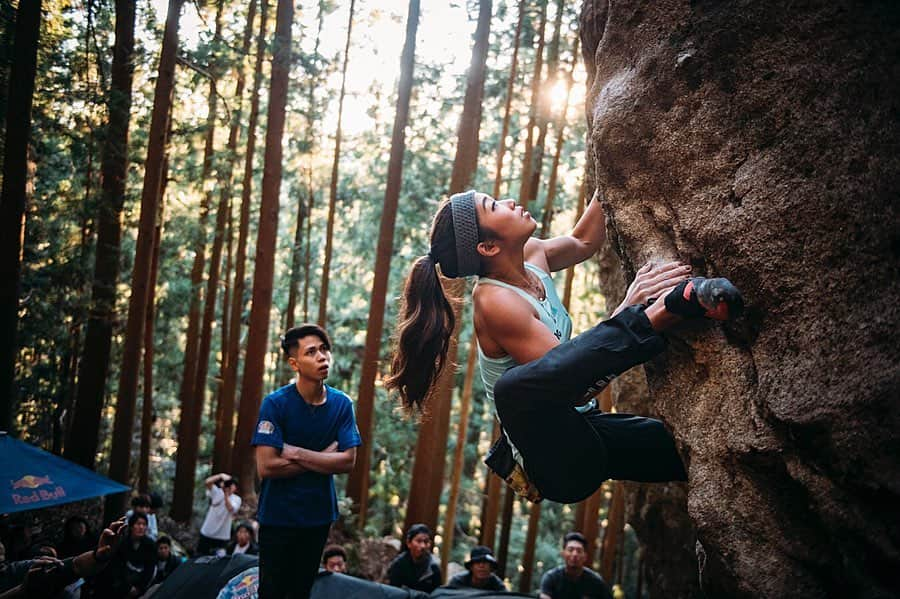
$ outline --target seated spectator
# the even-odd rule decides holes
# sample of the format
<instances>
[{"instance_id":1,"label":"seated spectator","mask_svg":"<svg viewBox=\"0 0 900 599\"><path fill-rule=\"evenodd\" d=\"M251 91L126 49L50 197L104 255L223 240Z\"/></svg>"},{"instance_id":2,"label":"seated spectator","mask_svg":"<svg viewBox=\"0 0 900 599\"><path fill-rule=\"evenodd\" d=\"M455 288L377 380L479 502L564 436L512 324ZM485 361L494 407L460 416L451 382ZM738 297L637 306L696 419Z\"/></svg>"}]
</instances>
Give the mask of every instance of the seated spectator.
<instances>
[{"instance_id":1,"label":"seated spectator","mask_svg":"<svg viewBox=\"0 0 900 599\"><path fill-rule=\"evenodd\" d=\"M147 536L147 515L136 511L128 520L128 532L114 553L108 565L100 574L89 581L82 590L82 598L107 599L119 599L140 597L150 585L155 576L157 561L157 550L155 544Z\"/></svg>"},{"instance_id":2,"label":"seated spectator","mask_svg":"<svg viewBox=\"0 0 900 599\"><path fill-rule=\"evenodd\" d=\"M322 559L322 564L325 570L335 573L346 573L347 567L347 554L343 547L339 545L329 545L324 549Z\"/></svg>"},{"instance_id":3,"label":"seated spectator","mask_svg":"<svg viewBox=\"0 0 900 599\"><path fill-rule=\"evenodd\" d=\"M137 512L142 513L147 516L148 527L147 534L148 538L155 541L158 536L158 525L156 515L153 507L153 503L150 495L146 494L139 494L132 498L131 503L131 509L126 514L126 519L131 517L132 514Z\"/></svg>"},{"instance_id":4,"label":"seated spectator","mask_svg":"<svg viewBox=\"0 0 900 599\"><path fill-rule=\"evenodd\" d=\"M499 591L504 592L508 590L504 583L493 571L497 566L497 562L492 553L491 549L485 546L476 546L471 550L470 555L465 564L467 572L460 573L451 578L446 586L452 588L471 588L481 590Z\"/></svg>"},{"instance_id":5,"label":"seated spectator","mask_svg":"<svg viewBox=\"0 0 900 599\"><path fill-rule=\"evenodd\" d=\"M13 562L6 562L2 544L0 544L0 599L22 599L58 597L66 587L81 578L95 575L111 558L124 535L124 523L120 521L112 524L109 528L104 530L97 545L92 550L61 561L50 557L43 557L33 560Z\"/></svg>"},{"instance_id":6,"label":"seated spectator","mask_svg":"<svg viewBox=\"0 0 900 599\"><path fill-rule=\"evenodd\" d=\"M561 554L565 563L545 573L541 581L540 599L576 599L589 598L614 599L611 591L601 576L583 565L587 562L587 542L584 536L577 532L570 532L563 538L563 548Z\"/></svg>"},{"instance_id":7,"label":"seated spectator","mask_svg":"<svg viewBox=\"0 0 900 599\"><path fill-rule=\"evenodd\" d=\"M97 544L97 537L90 530L88 522L85 518L76 515L68 518L64 525L64 534L62 542L58 546L59 557L64 558L71 557L92 550Z\"/></svg>"},{"instance_id":8,"label":"seated spectator","mask_svg":"<svg viewBox=\"0 0 900 599\"><path fill-rule=\"evenodd\" d=\"M254 539L254 532L251 524L247 522L241 522L235 531L235 539L227 546L227 555L239 554L258 555L259 551L258 545Z\"/></svg>"},{"instance_id":9,"label":"seated spectator","mask_svg":"<svg viewBox=\"0 0 900 599\"><path fill-rule=\"evenodd\" d=\"M26 573L31 566L32 560L7 560L6 550L4 545L0 542L0 593L1 593L19 585L24 579Z\"/></svg>"},{"instance_id":10,"label":"seated spectator","mask_svg":"<svg viewBox=\"0 0 900 599\"><path fill-rule=\"evenodd\" d=\"M7 559L11 561L17 561L26 560L30 558L32 554L32 530L30 526L16 524L9 526L8 533L8 538L5 542Z\"/></svg>"},{"instance_id":11,"label":"seated spectator","mask_svg":"<svg viewBox=\"0 0 900 599\"><path fill-rule=\"evenodd\" d=\"M155 584L163 581L180 565L181 561L178 557L173 554L171 550L171 539L166 536L161 536L156 542L156 552L157 556L156 573L152 583Z\"/></svg>"},{"instance_id":12,"label":"seated spectator","mask_svg":"<svg viewBox=\"0 0 900 599\"><path fill-rule=\"evenodd\" d=\"M430 593L441 584L441 568L431 553L432 547L432 533L429 527L424 524L413 524L407 531L405 537L406 548L393 560L388 569L388 579L390 586L403 587Z\"/></svg>"}]
</instances>

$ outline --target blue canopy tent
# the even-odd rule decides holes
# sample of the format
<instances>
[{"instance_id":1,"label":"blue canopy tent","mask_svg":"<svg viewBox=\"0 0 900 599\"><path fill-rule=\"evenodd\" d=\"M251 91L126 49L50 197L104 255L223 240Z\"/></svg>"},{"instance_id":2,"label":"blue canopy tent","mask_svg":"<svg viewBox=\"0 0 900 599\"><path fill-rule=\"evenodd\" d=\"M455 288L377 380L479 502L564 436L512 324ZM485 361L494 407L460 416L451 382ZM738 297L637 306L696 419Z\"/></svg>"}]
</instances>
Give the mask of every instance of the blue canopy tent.
<instances>
[{"instance_id":1,"label":"blue canopy tent","mask_svg":"<svg viewBox=\"0 0 900 599\"><path fill-rule=\"evenodd\" d=\"M90 470L10 436L0 430L0 514L36 509L117 493L129 491L130 487L111 480Z\"/></svg>"}]
</instances>

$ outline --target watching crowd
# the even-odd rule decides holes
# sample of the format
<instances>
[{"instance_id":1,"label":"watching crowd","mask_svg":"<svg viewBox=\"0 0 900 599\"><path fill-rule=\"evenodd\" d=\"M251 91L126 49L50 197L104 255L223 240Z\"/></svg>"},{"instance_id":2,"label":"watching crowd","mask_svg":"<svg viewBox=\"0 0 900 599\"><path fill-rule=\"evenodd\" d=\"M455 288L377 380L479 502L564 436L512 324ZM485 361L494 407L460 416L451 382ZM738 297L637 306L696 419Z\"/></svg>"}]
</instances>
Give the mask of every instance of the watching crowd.
<instances>
[{"instance_id":1,"label":"watching crowd","mask_svg":"<svg viewBox=\"0 0 900 599\"><path fill-rule=\"evenodd\" d=\"M163 504L158 495L138 495L132 499L130 510L98 535L91 530L87 519L76 515L66 520L60 541L55 545L48 543L31 544L26 529L14 529L0 545L0 599L40 597L60 597L66 599L120 599L141 597L153 586L165 581L187 558L185 549L160 531L156 512ZM256 539L258 525L253 521L235 521L242 500L236 493L236 480L225 473L210 476L206 482L209 507L200 530L195 556L258 555ZM587 541L580 533L574 532L564 536L562 552L563 564L545 573L541 582L540 599L559 599L588 597L613 598L609 588L600 576L584 566L587 560ZM443 578L440 565L433 553L433 533L425 524L414 524L404 534L404 547L391 563L387 572L387 584L430 593L440 586ZM497 561L489 547L475 546L465 562L465 571L451 577L445 587L500 592L508 591L506 585L496 573ZM348 554L341 545L328 545L323 552L321 566L328 572L348 574Z\"/></svg>"}]
</instances>

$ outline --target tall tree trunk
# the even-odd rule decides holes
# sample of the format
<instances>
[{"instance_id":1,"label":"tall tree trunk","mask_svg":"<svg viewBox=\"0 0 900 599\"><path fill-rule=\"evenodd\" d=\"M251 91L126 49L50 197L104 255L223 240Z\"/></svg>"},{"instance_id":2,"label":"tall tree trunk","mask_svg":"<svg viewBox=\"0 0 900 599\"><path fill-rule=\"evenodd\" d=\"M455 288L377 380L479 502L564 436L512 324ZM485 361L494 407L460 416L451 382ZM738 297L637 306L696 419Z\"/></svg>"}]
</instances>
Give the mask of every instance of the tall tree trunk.
<instances>
[{"instance_id":1,"label":"tall tree trunk","mask_svg":"<svg viewBox=\"0 0 900 599\"><path fill-rule=\"evenodd\" d=\"M215 297L209 295L209 284L202 300L201 294L206 256L207 225L213 194L212 189L204 192L200 210L200 220L194 244L194 259L191 274L191 284L192 290L185 346L183 375L180 388L181 417L178 428L178 444L172 505L170 514L176 521L187 522L192 514L196 467L205 393L212 320L215 308ZM208 103L203 159L200 183L205 188L212 174L215 149L215 137L218 97L216 79L219 70L217 50L214 46L211 62L212 75L209 80ZM213 46L221 43L222 15L225 0L217 0ZM224 210L220 201L216 225L216 234L219 245L219 260L221 256L221 231L224 227ZM214 265L210 260L210 272L207 281L218 276L218 264ZM203 380L202 386L197 380L202 374ZM201 302L205 306L201 315Z\"/></svg>"},{"instance_id":2,"label":"tall tree trunk","mask_svg":"<svg viewBox=\"0 0 900 599\"><path fill-rule=\"evenodd\" d=\"M470 344L466 367L465 381L460 405L456 444L451 477L451 483L445 519L443 541L441 547L441 571L446 574L455 534L457 505L467 438L468 425L477 350L477 340L473 332Z\"/></svg>"},{"instance_id":3,"label":"tall tree trunk","mask_svg":"<svg viewBox=\"0 0 900 599\"><path fill-rule=\"evenodd\" d=\"M479 543L485 545L494 549L496 532L497 521L499 513L501 492L502 492L502 480L487 468L485 480L485 496L482 508L482 516L481 529L479 537ZM493 432L491 438L493 443L499 437L500 431L498 421L494 418Z\"/></svg>"},{"instance_id":4,"label":"tall tree trunk","mask_svg":"<svg viewBox=\"0 0 900 599\"><path fill-rule=\"evenodd\" d=\"M574 265L566 269L564 285L563 303L568 311L570 305L574 274ZM585 207L586 179L582 178L579 194L577 200L575 222L577 223L584 211Z\"/></svg>"},{"instance_id":5,"label":"tall tree trunk","mask_svg":"<svg viewBox=\"0 0 900 599\"><path fill-rule=\"evenodd\" d=\"M138 374L143 338L143 326L148 299L149 275L158 206L158 198L161 181L163 157L173 91L178 39L178 26L183 0L169 0L166 24L162 44L152 112L141 204L141 211L131 283L131 290L120 372L109 471L110 478L126 484L130 483L131 446L138 381ZM104 513L107 522L124 512L125 494L118 494L106 497Z\"/></svg>"},{"instance_id":6,"label":"tall tree trunk","mask_svg":"<svg viewBox=\"0 0 900 599\"><path fill-rule=\"evenodd\" d=\"M547 78L541 82L540 91L537 97L537 119L539 130L538 138L533 147L532 159L529 171L530 178L527 189L526 205L536 201L543 163L544 149L550 117L551 104L542 92L548 89L549 84L557 71L562 24L563 0L558 0L556 10L554 35L549 50Z\"/></svg>"},{"instance_id":7,"label":"tall tree trunk","mask_svg":"<svg viewBox=\"0 0 900 599\"><path fill-rule=\"evenodd\" d=\"M622 534L625 521L624 508L624 487L620 481L612 481L612 496L607 518L607 525L603 540L600 575L606 580L611 582L613 578L615 565L615 559L618 552L619 538Z\"/></svg>"},{"instance_id":8,"label":"tall tree trunk","mask_svg":"<svg viewBox=\"0 0 900 599\"><path fill-rule=\"evenodd\" d=\"M160 249L164 218L165 191L168 179L169 158L168 152L163 162L162 175L159 196L159 207L154 237L148 294L148 303L144 325L143 384L140 454L138 464L138 492L143 493L149 492L149 468L153 414L153 399L154 393L153 382L154 340L155 306ZM167 137L171 140L171 126Z\"/></svg>"},{"instance_id":9,"label":"tall tree trunk","mask_svg":"<svg viewBox=\"0 0 900 599\"><path fill-rule=\"evenodd\" d=\"M494 198L500 197L500 185L503 180L503 157L506 152L506 138L509 133L509 121L512 103L513 90L516 80L516 71L518 67L519 53L519 45L522 35L522 25L525 20L525 0L519 0L519 18L516 24L516 33L513 42L513 52L512 61L509 68L509 79L506 85L506 105L503 110L503 126L500 137L500 144L497 150L497 168L494 174L494 185L493 194ZM502 489L501 481L489 468L485 468L484 484L485 488L485 497L482 507L481 533L478 541L483 545L493 548L497 527L497 520L500 510L500 496ZM491 444L500 436L500 426L495 416L494 421L494 429L491 435Z\"/></svg>"},{"instance_id":10,"label":"tall tree trunk","mask_svg":"<svg viewBox=\"0 0 900 599\"><path fill-rule=\"evenodd\" d=\"M578 505L583 506L583 517L577 527L585 537L587 541L587 549L588 557L586 566L592 568L597 554L598 545L599 521L599 512L606 489L602 485L590 496Z\"/></svg>"},{"instance_id":11,"label":"tall tree trunk","mask_svg":"<svg viewBox=\"0 0 900 599\"><path fill-rule=\"evenodd\" d=\"M311 213L307 212L304 198L300 196L297 203L297 218L291 256L291 266L289 278L289 289L288 306L285 312L285 330L292 328L295 322L296 305L299 292L299 278L304 256L302 251L304 234L304 218L311 219ZM308 103L306 137L308 144L308 172L310 182L315 154L315 120L316 114L315 91L320 81L318 65L314 64L311 70L307 75L307 99ZM319 58L319 51L322 30L324 25L324 8L323 3L319 1L318 6L317 28L312 61L317 64ZM287 362L282 362L281 371L285 381L290 379L292 372Z\"/></svg>"},{"instance_id":12,"label":"tall tree trunk","mask_svg":"<svg viewBox=\"0 0 900 599\"><path fill-rule=\"evenodd\" d=\"M318 322L320 326L325 326L327 315L327 307L332 249L339 169L339 161L342 136L342 118L346 84L346 80L355 4L355 0L351 0L350 4L341 83L335 139L335 147L329 189L329 204L326 230L325 251L322 274Z\"/></svg>"},{"instance_id":13,"label":"tall tree trunk","mask_svg":"<svg viewBox=\"0 0 900 599\"><path fill-rule=\"evenodd\" d=\"M452 395L455 384L455 368L448 366L439 376L431 401L431 416L419 429L410 495L417 499L407 510L406 525L421 521L436 528L442 489ZM458 131L458 141L449 190L450 195L469 188L475 173L479 149L479 136L492 4L492 0L479 0L479 13L463 108ZM451 366L456 363L461 305L461 298L466 285L464 279L444 280L445 291L454 309L457 325L452 335L446 363Z\"/></svg>"},{"instance_id":14,"label":"tall tree trunk","mask_svg":"<svg viewBox=\"0 0 900 599\"><path fill-rule=\"evenodd\" d=\"M225 256L224 273L222 277L223 295L221 313L219 374L215 393L216 407L214 414L214 420L218 431L218 421L221 414L221 404L219 400L222 389L222 379L225 362L226 349L230 327L231 289L230 275L233 270L233 252L234 238L233 205L229 196L227 210L227 222L225 236Z\"/></svg>"},{"instance_id":15,"label":"tall tree trunk","mask_svg":"<svg viewBox=\"0 0 900 599\"><path fill-rule=\"evenodd\" d=\"M479 4L479 17L467 86L464 110L469 106L471 119L460 123L460 139L458 145L458 155L465 149L465 159L455 160L451 180L451 187L465 187L472 180L477 164L479 135L485 70L492 6L491 0L482 0ZM441 554L442 560L442 571L446 573L446 568L453 545L456 522L456 512L472 394L472 388L477 350L477 340L473 332L467 362L460 408L460 418L451 479L451 485L447 508ZM468 136L464 141L463 135Z\"/></svg>"},{"instance_id":16,"label":"tall tree trunk","mask_svg":"<svg viewBox=\"0 0 900 599\"><path fill-rule=\"evenodd\" d=\"M499 199L502 179L502 171L510 120L512 99L518 64L518 58L521 34L525 13L525 0L519 0L518 7L519 12L513 44L513 52L507 85L506 96L500 141L497 156L497 163L492 196Z\"/></svg>"},{"instance_id":17,"label":"tall tree trunk","mask_svg":"<svg viewBox=\"0 0 900 599\"><path fill-rule=\"evenodd\" d=\"M262 80L262 67L265 55L268 0L260 0L260 18L248 126L239 221L238 243L235 256L235 270L226 363L224 368L221 400L222 412L218 419L214 449L213 468L216 472L230 471L233 460L233 429L238 367L240 360L240 338L243 310L245 305L244 296L246 272L246 258L249 228L256 136L259 113L259 98ZM256 414L250 414L253 421L245 426L254 427Z\"/></svg>"},{"instance_id":18,"label":"tall tree trunk","mask_svg":"<svg viewBox=\"0 0 900 599\"><path fill-rule=\"evenodd\" d=\"M525 14L525 0L519 0L519 12L513 45L514 49L510 67L501 136L497 153L497 163L493 187L493 197L498 199L503 178L502 172L510 119L512 98L516 76L521 33ZM501 481L490 469L486 467L485 486L485 497L482 508L482 525L479 543L493 548L495 543L495 535L502 488ZM499 437L500 431L499 424L495 416L492 437L492 443Z\"/></svg>"},{"instance_id":19,"label":"tall tree trunk","mask_svg":"<svg viewBox=\"0 0 900 599\"><path fill-rule=\"evenodd\" d=\"M18 347L17 340L18 309L25 208L27 189L27 159L31 125L31 112L36 72L37 51L41 20L41 0L20 1L16 15L15 38L10 78L9 97L7 105L2 188L0 192L0 222L3 228L0 238L0 340L0 430L11 430L14 407L18 395L15 380L15 366Z\"/></svg>"},{"instance_id":20,"label":"tall tree trunk","mask_svg":"<svg viewBox=\"0 0 900 599\"><path fill-rule=\"evenodd\" d=\"M309 304L310 288L311 284L310 280L311 258L311 231L312 217L306 219L306 224L304 262L304 282L303 305L303 318L304 322L309 322ZM306 213L311 216L315 198L312 183L312 173L311 170L307 172L308 177L307 192L307 208Z\"/></svg>"},{"instance_id":21,"label":"tall tree trunk","mask_svg":"<svg viewBox=\"0 0 900 599\"><path fill-rule=\"evenodd\" d=\"M214 472L220 472L224 470L215 468L226 453L220 444L225 440L221 438L224 417L233 417L233 409L226 410L224 398L224 379L229 360L229 336L231 329L231 288L229 277L233 267L233 219L232 200L234 177L234 165L237 159L237 146L242 122L243 100L246 76L245 69L253 39L253 27L256 15L257 0L250 0L245 26L243 33L240 57L237 63L236 83L234 96L237 100L237 106L231 116L231 122L224 163L224 170L220 177L222 184L220 202L226 202L227 223L226 244L226 258L222 307L221 346L221 358L216 395L216 403L214 419L215 430L214 435L213 460Z\"/></svg>"},{"instance_id":22,"label":"tall tree trunk","mask_svg":"<svg viewBox=\"0 0 900 599\"><path fill-rule=\"evenodd\" d=\"M569 101L574 79L574 72L576 67L580 38L576 37L573 48L572 64L567 78L565 98L563 107L556 124L556 146L548 184L547 197L544 204L540 237L547 238L550 234L550 229L552 221L558 176L558 169L565 140L564 134L567 118Z\"/></svg>"},{"instance_id":23,"label":"tall tree trunk","mask_svg":"<svg viewBox=\"0 0 900 599\"><path fill-rule=\"evenodd\" d=\"M536 539L539 527L541 510L541 503L531 503L525 544L522 561L523 570L522 570L519 582L519 592L524 593L529 593L530 589L534 563Z\"/></svg>"},{"instance_id":24,"label":"tall tree trunk","mask_svg":"<svg viewBox=\"0 0 900 599\"><path fill-rule=\"evenodd\" d=\"M524 154L519 195L519 202L526 207L530 196L529 186L531 179L531 170L533 153L534 133L540 101L540 88L543 63L544 38L546 23L547 4L548 0L539 0L540 6L540 22L538 30L538 44L535 54L535 60L533 69L528 124L527 123L525 154Z\"/></svg>"},{"instance_id":25,"label":"tall tree trunk","mask_svg":"<svg viewBox=\"0 0 900 599\"><path fill-rule=\"evenodd\" d=\"M501 526L501 532L499 541L497 557L499 574L501 578L505 578L506 572L513 513L513 505L516 498L514 493L509 486L505 487Z\"/></svg>"},{"instance_id":26,"label":"tall tree trunk","mask_svg":"<svg viewBox=\"0 0 900 599\"><path fill-rule=\"evenodd\" d=\"M119 274L121 230L121 213L124 201L128 161L127 154L133 77L135 4L132 0L116 0L116 33L111 70L111 83L108 95L108 124L102 152L102 197L97 216L97 238L91 302L83 354L80 364L74 411L64 452L66 458L93 470L99 435L99 430L110 358L117 284Z\"/></svg>"},{"instance_id":27,"label":"tall tree trunk","mask_svg":"<svg viewBox=\"0 0 900 599\"><path fill-rule=\"evenodd\" d=\"M289 279L288 303L284 315L284 332L295 326L295 317L299 288L299 281L303 258L303 240L304 220L306 216L306 199L301 195L297 202L297 216L293 242L291 249L291 265ZM281 375L281 380L285 382L291 379L292 373L290 366L286 361L282 360L280 369Z\"/></svg>"},{"instance_id":28,"label":"tall tree trunk","mask_svg":"<svg viewBox=\"0 0 900 599\"><path fill-rule=\"evenodd\" d=\"M255 496L254 485L255 463L250 442L260 403L265 366L265 356L269 349L269 320L272 298L279 200L282 175L282 145L291 59L291 32L294 10L292 0L277 0L276 20L271 77L258 236L256 249L251 311L244 373L241 390L240 413L234 446L232 469L240 482L241 496L250 497Z\"/></svg>"},{"instance_id":29,"label":"tall tree trunk","mask_svg":"<svg viewBox=\"0 0 900 599\"><path fill-rule=\"evenodd\" d=\"M301 195L297 202L297 217L291 253L291 266L289 278L289 290L287 307L285 311L285 317L284 330L287 331L295 325L295 315L299 289L298 287L303 258L303 244L304 220L306 213L306 198ZM291 370L286 363L282 368L289 377Z\"/></svg>"},{"instance_id":30,"label":"tall tree trunk","mask_svg":"<svg viewBox=\"0 0 900 599\"><path fill-rule=\"evenodd\" d=\"M350 473L347 484L347 493L358 510L360 530L365 526L368 497L369 476L374 409L374 385L380 351L387 289L393 245L394 227L402 179L403 158L405 150L405 129L408 121L415 57L416 35L420 12L419 0L409 0L405 42L401 58L401 71L393 130L384 205L381 219L366 339L357 409L357 421L364 443L358 452L355 467Z\"/></svg>"}]
</instances>

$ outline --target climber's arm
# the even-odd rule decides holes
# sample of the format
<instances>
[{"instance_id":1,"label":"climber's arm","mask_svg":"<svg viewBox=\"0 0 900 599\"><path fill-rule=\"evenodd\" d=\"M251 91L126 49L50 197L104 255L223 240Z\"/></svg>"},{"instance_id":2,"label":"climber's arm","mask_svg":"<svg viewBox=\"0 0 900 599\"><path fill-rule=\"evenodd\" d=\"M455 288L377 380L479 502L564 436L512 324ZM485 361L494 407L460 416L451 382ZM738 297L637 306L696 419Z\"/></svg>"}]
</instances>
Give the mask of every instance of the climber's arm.
<instances>
[{"instance_id":1,"label":"climber's arm","mask_svg":"<svg viewBox=\"0 0 900 599\"><path fill-rule=\"evenodd\" d=\"M584 261L596 253L605 241L606 237L605 224L605 217L599 199L599 190L587 206L583 214L569 234L543 240L534 237L528 241L525 248L526 260L547 269L551 272L561 270Z\"/></svg>"}]
</instances>

